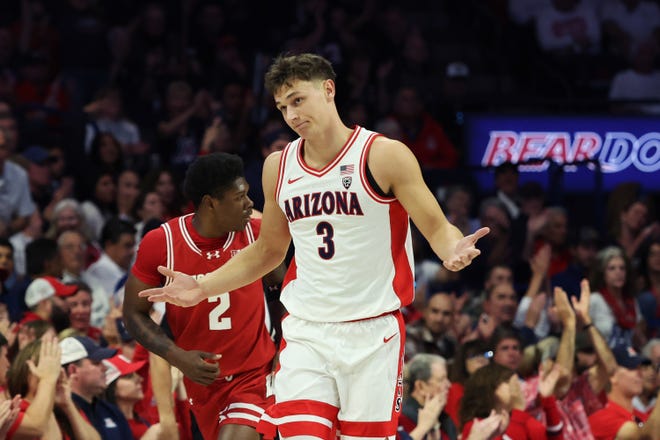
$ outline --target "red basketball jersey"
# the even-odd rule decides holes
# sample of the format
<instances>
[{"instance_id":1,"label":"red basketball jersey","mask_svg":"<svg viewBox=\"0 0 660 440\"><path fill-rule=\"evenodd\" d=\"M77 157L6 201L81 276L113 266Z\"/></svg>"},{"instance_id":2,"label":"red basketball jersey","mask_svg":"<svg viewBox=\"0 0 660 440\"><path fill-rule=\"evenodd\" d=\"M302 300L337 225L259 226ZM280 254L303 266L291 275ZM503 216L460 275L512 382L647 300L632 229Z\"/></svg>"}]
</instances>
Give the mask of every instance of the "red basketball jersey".
<instances>
[{"instance_id":1,"label":"red basketball jersey","mask_svg":"<svg viewBox=\"0 0 660 440\"><path fill-rule=\"evenodd\" d=\"M275 353L275 347L269 332L270 322L261 280L230 292L221 292L191 308L184 308L167 304L166 318L177 345L186 350L199 350L223 355L219 362L222 377L228 376L258 368L271 361ZM221 238L206 238L199 235L192 225L193 214L173 219L148 233L141 241L132 273L145 284L158 285L171 282L157 272L158 264L200 278L226 263L231 258L255 240L260 228L260 220L251 219L244 231L232 232Z\"/></svg>"}]
</instances>

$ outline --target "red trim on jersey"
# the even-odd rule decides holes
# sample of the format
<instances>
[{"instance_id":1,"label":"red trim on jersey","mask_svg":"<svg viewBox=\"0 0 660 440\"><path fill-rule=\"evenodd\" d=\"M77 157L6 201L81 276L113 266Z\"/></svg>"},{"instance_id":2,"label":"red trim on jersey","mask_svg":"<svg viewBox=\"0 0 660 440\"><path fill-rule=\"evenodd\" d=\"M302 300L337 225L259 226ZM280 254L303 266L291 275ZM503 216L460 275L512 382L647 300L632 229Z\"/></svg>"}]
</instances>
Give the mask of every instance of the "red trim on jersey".
<instances>
[{"instance_id":1,"label":"red trim on jersey","mask_svg":"<svg viewBox=\"0 0 660 440\"><path fill-rule=\"evenodd\" d=\"M367 161L369 153L375 139L382 135L378 133L373 133L367 140L360 159L360 179L365 190L370 197L377 202L382 203L391 203L397 199L394 197L384 197L378 194L371 185L366 177Z\"/></svg>"},{"instance_id":2,"label":"red trim on jersey","mask_svg":"<svg viewBox=\"0 0 660 440\"><path fill-rule=\"evenodd\" d=\"M289 143L284 149L281 153L278 169L278 175L277 179L275 192L274 196L276 201L279 201L279 194L281 190L284 181L285 159L287 156L289 151L292 147L292 143Z\"/></svg>"},{"instance_id":3,"label":"red trim on jersey","mask_svg":"<svg viewBox=\"0 0 660 440\"><path fill-rule=\"evenodd\" d=\"M257 427L257 431L264 434L264 438L273 438L276 428L282 437L292 437L304 435L317 437L321 439L335 440L335 427L339 408L324 402L309 400L294 400L275 404L268 409Z\"/></svg>"},{"instance_id":4,"label":"red trim on jersey","mask_svg":"<svg viewBox=\"0 0 660 440\"><path fill-rule=\"evenodd\" d=\"M320 177L324 175L341 161L341 160L347 153L357 137L362 128L362 127L356 125L353 130L353 132L347 141L334 159L320 170L317 170L306 165L304 161L303 154L304 139L301 138L300 142L298 144L296 154L298 162L302 169L308 173L315 176Z\"/></svg>"},{"instance_id":5,"label":"red trim on jersey","mask_svg":"<svg viewBox=\"0 0 660 440\"><path fill-rule=\"evenodd\" d=\"M342 435L360 437L381 438L395 435L397 430L397 422L393 423L392 421L382 422L349 422L339 421L339 429Z\"/></svg>"},{"instance_id":6,"label":"red trim on jersey","mask_svg":"<svg viewBox=\"0 0 660 440\"><path fill-rule=\"evenodd\" d=\"M414 297L414 277L406 250L406 240L409 230L408 214L398 201L390 204L390 220L392 260L395 268L395 274L392 283L393 289L400 301L402 306L406 306L412 302Z\"/></svg>"}]
</instances>

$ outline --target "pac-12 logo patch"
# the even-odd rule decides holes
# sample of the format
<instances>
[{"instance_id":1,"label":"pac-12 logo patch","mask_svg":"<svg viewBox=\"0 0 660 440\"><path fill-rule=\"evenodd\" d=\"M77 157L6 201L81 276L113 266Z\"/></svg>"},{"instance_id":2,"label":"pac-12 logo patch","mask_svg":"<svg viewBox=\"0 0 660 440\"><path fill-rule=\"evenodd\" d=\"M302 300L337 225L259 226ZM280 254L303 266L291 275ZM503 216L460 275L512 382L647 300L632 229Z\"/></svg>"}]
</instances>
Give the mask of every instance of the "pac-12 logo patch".
<instances>
[{"instance_id":1,"label":"pac-12 logo patch","mask_svg":"<svg viewBox=\"0 0 660 440\"><path fill-rule=\"evenodd\" d=\"M352 177L348 176L344 177L342 177L342 185L343 185L345 189L349 189L352 183Z\"/></svg>"}]
</instances>

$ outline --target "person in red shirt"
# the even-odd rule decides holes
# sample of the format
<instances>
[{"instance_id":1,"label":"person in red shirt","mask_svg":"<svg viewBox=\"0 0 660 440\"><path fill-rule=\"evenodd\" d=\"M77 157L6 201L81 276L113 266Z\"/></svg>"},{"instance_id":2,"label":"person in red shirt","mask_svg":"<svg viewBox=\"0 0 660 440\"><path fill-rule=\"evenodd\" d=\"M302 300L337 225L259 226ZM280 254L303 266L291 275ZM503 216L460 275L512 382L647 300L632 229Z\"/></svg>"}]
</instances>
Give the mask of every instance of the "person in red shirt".
<instances>
[{"instance_id":1,"label":"person in red shirt","mask_svg":"<svg viewBox=\"0 0 660 440\"><path fill-rule=\"evenodd\" d=\"M267 387L276 346L269 333L269 321L261 279L229 292L220 292L190 309L167 304L164 324L171 333L173 340L148 316L152 303L138 295L142 290L170 283L157 271L160 265L201 278L226 263L257 238L261 224L260 220L251 218L253 204L248 195L248 185L244 177L242 161L238 156L224 153L214 153L197 158L187 170L183 191L195 207L194 213L176 218L151 231L142 239L135 263L126 283L123 313L126 328L140 344L182 371L192 411L205 439L257 440L256 424L262 414L274 401ZM153 376L155 390L157 381L164 378Z\"/></svg>"},{"instance_id":2,"label":"person in red shirt","mask_svg":"<svg viewBox=\"0 0 660 440\"><path fill-rule=\"evenodd\" d=\"M611 388L608 394L607 406L588 417L595 440L625 439L660 439L660 405L656 405L653 411L648 415L633 408L632 399L642 392L642 380L640 368L642 357L631 347L617 346L612 350L616 359L618 366L610 376L610 382Z\"/></svg>"},{"instance_id":3,"label":"person in red shirt","mask_svg":"<svg viewBox=\"0 0 660 440\"><path fill-rule=\"evenodd\" d=\"M542 375L539 385L539 392L541 399L541 404L546 414L548 428L523 410L524 406L524 400L520 387L519 379L513 370L502 366L496 363L491 363L475 372L466 382L464 394L459 413L462 426L462 438L469 438L475 419L485 419L494 409L496 412L505 411L510 414L510 422L503 436L497 436L496 439L506 438L516 440L563 439L561 418L553 393L556 383L559 378L559 368L554 367L546 374Z\"/></svg>"}]
</instances>

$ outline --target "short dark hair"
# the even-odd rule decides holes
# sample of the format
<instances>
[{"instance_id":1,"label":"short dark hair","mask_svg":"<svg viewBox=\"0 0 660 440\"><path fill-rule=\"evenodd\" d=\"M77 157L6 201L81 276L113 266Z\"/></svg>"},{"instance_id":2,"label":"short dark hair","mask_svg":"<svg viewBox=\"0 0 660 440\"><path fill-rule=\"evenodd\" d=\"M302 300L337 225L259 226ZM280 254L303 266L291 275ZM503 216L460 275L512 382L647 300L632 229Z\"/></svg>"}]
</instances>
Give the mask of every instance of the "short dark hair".
<instances>
[{"instance_id":1,"label":"short dark hair","mask_svg":"<svg viewBox=\"0 0 660 440\"><path fill-rule=\"evenodd\" d=\"M449 375L451 383L459 383L464 384L464 383L470 375L465 365L467 360L473 356L477 355L484 354L488 351L488 346L486 342L480 339L475 339L459 345L449 370Z\"/></svg>"},{"instance_id":2,"label":"short dark hair","mask_svg":"<svg viewBox=\"0 0 660 440\"><path fill-rule=\"evenodd\" d=\"M101 232L101 244L104 248L108 242L115 244L119 242L123 234L128 234L135 235L136 231L135 228L131 222L121 219L118 217L109 218L104 225Z\"/></svg>"},{"instance_id":3,"label":"short dark hair","mask_svg":"<svg viewBox=\"0 0 660 440\"><path fill-rule=\"evenodd\" d=\"M509 162L503 162L495 168L495 176L497 176L506 172L510 171L516 173L514 174L519 174L519 171L517 163Z\"/></svg>"},{"instance_id":4,"label":"short dark hair","mask_svg":"<svg viewBox=\"0 0 660 440\"><path fill-rule=\"evenodd\" d=\"M291 86L293 81L298 80L306 81L331 79L335 80L336 74L330 61L320 55L309 53L294 55L281 55L276 58L269 68L265 76L265 89L272 94L276 93L283 86Z\"/></svg>"},{"instance_id":5,"label":"short dark hair","mask_svg":"<svg viewBox=\"0 0 660 440\"><path fill-rule=\"evenodd\" d=\"M498 325L495 329L489 341L489 344L494 353L495 352L498 344L506 339L513 339L518 341L520 348L521 354L523 349L522 339L518 331L514 328L510 326L506 325Z\"/></svg>"},{"instance_id":6,"label":"short dark hair","mask_svg":"<svg viewBox=\"0 0 660 440\"><path fill-rule=\"evenodd\" d=\"M12 258L14 253L14 248L12 244L7 237L0 237L0 247L6 247L10 249L11 250Z\"/></svg>"},{"instance_id":7,"label":"short dark hair","mask_svg":"<svg viewBox=\"0 0 660 440\"><path fill-rule=\"evenodd\" d=\"M185 197L189 199L193 204L196 209L201 202L202 198L206 195L216 198L221 199L225 191L231 187L237 178L244 176L243 161L238 155L226 153L214 153L199 157L189 166L185 176L183 188Z\"/></svg>"},{"instance_id":8,"label":"short dark hair","mask_svg":"<svg viewBox=\"0 0 660 440\"><path fill-rule=\"evenodd\" d=\"M32 276L43 274L46 270L46 262L50 261L59 256L57 243L54 239L43 238L38 238L26 245L25 253L26 255L26 271L27 275Z\"/></svg>"}]
</instances>

